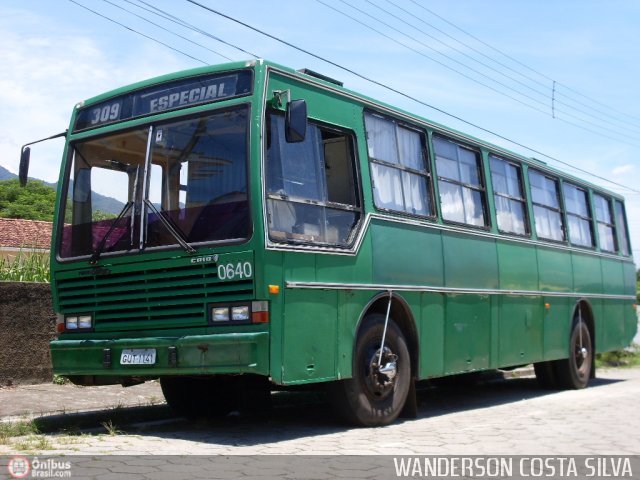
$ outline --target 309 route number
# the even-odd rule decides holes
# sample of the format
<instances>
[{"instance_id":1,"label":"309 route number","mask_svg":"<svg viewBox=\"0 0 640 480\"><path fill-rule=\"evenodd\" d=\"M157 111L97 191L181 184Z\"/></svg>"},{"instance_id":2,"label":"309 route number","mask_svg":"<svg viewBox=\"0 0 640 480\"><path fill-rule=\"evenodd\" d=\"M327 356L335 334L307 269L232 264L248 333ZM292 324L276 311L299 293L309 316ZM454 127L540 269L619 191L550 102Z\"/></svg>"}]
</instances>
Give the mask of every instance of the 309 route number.
<instances>
[{"instance_id":1,"label":"309 route number","mask_svg":"<svg viewBox=\"0 0 640 480\"><path fill-rule=\"evenodd\" d=\"M230 263L226 264L222 264L218 266L218 276L220 280L232 280L248 278L252 278L252 267L251 263L247 261L247 262Z\"/></svg>"}]
</instances>

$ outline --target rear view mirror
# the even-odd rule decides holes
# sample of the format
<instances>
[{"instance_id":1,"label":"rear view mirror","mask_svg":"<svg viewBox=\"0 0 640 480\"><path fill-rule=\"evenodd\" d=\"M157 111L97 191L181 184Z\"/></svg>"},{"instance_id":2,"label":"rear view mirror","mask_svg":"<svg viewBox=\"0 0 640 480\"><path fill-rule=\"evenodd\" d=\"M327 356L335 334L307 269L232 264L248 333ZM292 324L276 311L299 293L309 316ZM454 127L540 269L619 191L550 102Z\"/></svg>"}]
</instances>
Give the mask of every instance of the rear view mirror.
<instances>
[{"instance_id":1,"label":"rear view mirror","mask_svg":"<svg viewBox=\"0 0 640 480\"><path fill-rule=\"evenodd\" d=\"M285 137L287 142L292 143L296 143L304 141L306 135L307 119L307 108L306 101L302 99L298 100L292 100L287 103L285 117Z\"/></svg>"},{"instance_id":2,"label":"rear view mirror","mask_svg":"<svg viewBox=\"0 0 640 480\"><path fill-rule=\"evenodd\" d=\"M24 147L21 154L19 169L19 180L21 187L25 187L27 182L30 158L30 147Z\"/></svg>"}]
</instances>

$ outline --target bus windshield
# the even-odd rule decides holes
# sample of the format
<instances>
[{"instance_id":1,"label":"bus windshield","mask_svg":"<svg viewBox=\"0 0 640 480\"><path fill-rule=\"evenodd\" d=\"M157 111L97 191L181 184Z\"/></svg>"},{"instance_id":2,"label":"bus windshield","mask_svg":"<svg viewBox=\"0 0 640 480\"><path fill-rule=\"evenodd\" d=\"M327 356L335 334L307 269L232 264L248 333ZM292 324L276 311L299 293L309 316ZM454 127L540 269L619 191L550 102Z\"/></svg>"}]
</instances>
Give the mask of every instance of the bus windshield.
<instances>
[{"instance_id":1,"label":"bus windshield","mask_svg":"<svg viewBox=\"0 0 640 480\"><path fill-rule=\"evenodd\" d=\"M104 252L124 252L151 247L174 246L180 242L177 236L190 244L208 242L235 241L249 237L250 225L247 189L248 134L248 107L242 106L198 117L157 124L79 141L71 145L71 164L67 171L67 191L63 215L64 223L59 252L62 258L78 257Z\"/></svg>"}]
</instances>

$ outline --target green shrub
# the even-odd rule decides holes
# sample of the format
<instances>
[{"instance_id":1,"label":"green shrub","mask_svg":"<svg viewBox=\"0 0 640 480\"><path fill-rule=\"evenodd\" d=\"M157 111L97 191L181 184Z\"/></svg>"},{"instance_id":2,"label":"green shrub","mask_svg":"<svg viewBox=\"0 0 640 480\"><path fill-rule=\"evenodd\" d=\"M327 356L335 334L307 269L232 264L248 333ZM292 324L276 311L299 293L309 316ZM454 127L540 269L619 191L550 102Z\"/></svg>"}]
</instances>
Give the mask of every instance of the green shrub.
<instances>
[{"instance_id":1,"label":"green shrub","mask_svg":"<svg viewBox=\"0 0 640 480\"><path fill-rule=\"evenodd\" d=\"M640 365L640 345L636 344L632 344L631 346L625 349L608 352L600 353L596 355L596 365L599 366L607 367L635 366Z\"/></svg>"}]
</instances>

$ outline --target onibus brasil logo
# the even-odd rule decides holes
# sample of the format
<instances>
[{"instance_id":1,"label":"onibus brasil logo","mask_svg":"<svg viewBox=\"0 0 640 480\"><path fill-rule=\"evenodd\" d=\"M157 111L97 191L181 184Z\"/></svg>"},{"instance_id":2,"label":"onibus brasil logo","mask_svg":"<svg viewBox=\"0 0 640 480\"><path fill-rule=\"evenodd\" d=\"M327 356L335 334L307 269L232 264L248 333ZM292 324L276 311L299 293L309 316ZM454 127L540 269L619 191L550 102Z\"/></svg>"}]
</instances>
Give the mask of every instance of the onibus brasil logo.
<instances>
[{"instance_id":1,"label":"onibus brasil logo","mask_svg":"<svg viewBox=\"0 0 640 480\"><path fill-rule=\"evenodd\" d=\"M9 461L7 465L8 472L12 478L27 478L31 472L31 477L36 478L71 478L71 462L57 460L53 458L49 458L45 460L41 460L36 456L30 462L27 457L21 456L14 456Z\"/></svg>"}]
</instances>

